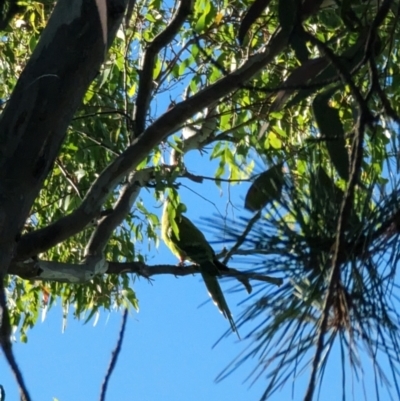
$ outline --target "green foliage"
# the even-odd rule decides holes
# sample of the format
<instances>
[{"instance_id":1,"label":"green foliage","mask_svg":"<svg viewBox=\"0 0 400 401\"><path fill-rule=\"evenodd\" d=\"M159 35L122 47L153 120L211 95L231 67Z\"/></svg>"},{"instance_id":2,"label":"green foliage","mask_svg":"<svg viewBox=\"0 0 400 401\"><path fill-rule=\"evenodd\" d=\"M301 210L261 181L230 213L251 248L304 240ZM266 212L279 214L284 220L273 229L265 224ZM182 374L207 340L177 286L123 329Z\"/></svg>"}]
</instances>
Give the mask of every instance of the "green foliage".
<instances>
[{"instance_id":1,"label":"green foliage","mask_svg":"<svg viewBox=\"0 0 400 401\"><path fill-rule=\"evenodd\" d=\"M335 89L324 92L315 97L313 104L313 110L317 125L321 134L325 140L328 153L340 177L347 181L349 177L349 157L345 140L345 133L339 115L339 110L328 106L328 101L337 89Z\"/></svg>"},{"instance_id":2,"label":"green foliage","mask_svg":"<svg viewBox=\"0 0 400 401\"><path fill-rule=\"evenodd\" d=\"M281 163L271 167L262 173L256 178L246 194L245 203L245 208L252 211L257 211L262 209L269 203L275 200L280 200L284 179L282 168L283 168L283 164Z\"/></svg>"}]
</instances>

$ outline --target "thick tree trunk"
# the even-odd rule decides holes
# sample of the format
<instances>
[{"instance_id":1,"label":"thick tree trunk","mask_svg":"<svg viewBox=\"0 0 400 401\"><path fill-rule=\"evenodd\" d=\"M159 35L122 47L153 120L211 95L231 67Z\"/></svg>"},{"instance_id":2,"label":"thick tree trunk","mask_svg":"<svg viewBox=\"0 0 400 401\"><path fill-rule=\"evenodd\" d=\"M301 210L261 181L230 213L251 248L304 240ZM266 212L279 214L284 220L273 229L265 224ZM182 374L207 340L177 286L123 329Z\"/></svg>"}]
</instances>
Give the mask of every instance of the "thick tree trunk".
<instances>
[{"instance_id":1,"label":"thick tree trunk","mask_svg":"<svg viewBox=\"0 0 400 401\"><path fill-rule=\"evenodd\" d=\"M22 73L0 120L0 278L6 274L19 234L34 201L59 152L69 124L85 93L91 82L96 76L104 59L105 51L103 40L103 33L95 0L59 0L35 50L26 67ZM123 17L127 0L107 0L108 43L112 42Z\"/></svg>"}]
</instances>

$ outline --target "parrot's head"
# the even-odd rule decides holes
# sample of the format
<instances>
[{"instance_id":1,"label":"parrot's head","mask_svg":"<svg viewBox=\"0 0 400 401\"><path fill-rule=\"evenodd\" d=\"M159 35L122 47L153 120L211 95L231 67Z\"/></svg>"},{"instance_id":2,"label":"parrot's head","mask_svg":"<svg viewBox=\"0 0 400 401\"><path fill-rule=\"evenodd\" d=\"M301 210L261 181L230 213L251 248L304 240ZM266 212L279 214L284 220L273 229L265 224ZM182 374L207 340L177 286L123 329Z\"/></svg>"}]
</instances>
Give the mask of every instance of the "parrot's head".
<instances>
[{"instance_id":1,"label":"parrot's head","mask_svg":"<svg viewBox=\"0 0 400 401\"><path fill-rule=\"evenodd\" d=\"M179 203L177 209L177 213L181 214L187 212L187 208L186 205L182 204L184 203Z\"/></svg>"},{"instance_id":2,"label":"parrot's head","mask_svg":"<svg viewBox=\"0 0 400 401\"><path fill-rule=\"evenodd\" d=\"M176 214L179 215L183 214L183 213L187 212L187 208L185 204L179 202L177 198L176 197L172 198L169 196L167 196L165 200L165 207L174 209Z\"/></svg>"}]
</instances>

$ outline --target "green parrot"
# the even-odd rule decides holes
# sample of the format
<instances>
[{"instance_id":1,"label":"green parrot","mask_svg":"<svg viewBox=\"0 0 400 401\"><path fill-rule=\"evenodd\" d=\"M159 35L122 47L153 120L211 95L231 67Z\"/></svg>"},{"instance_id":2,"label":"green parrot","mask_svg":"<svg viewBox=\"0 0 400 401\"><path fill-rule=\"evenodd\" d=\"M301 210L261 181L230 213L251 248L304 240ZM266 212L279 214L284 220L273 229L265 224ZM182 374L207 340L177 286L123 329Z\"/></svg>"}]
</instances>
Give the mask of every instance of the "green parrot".
<instances>
[{"instance_id":1,"label":"green parrot","mask_svg":"<svg viewBox=\"0 0 400 401\"><path fill-rule=\"evenodd\" d=\"M190 261L199 266L199 269L211 298L222 314L229 320L232 330L238 334L236 326L216 276L220 276L220 272L229 268L217 260L215 253L201 231L186 217L181 214L186 211L186 207L181 203L175 208L167 197L164 206L162 221L162 237L165 243L175 256L179 258L181 265L186 260ZM177 236L176 230L179 234Z\"/></svg>"}]
</instances>

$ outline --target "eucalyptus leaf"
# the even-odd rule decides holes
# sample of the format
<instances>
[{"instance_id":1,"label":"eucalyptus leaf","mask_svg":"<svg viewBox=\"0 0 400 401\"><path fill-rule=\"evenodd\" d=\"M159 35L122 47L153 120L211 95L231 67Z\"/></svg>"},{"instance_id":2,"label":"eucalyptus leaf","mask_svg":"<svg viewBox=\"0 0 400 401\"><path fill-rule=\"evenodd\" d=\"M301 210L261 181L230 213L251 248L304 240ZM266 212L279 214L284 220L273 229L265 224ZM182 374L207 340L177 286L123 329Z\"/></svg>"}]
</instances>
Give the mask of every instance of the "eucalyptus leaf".
<instances>
[{"instance_id":1,"label":"eucalyptus leaf","mask_svg":"<svg viewBox=\"0 0 400 401\"><path fill-rule=\"evenodd\" d=\"M284 182L283 163L273 166L258 176L249 189L245 198L245 208L251 211L257 211L262 209L269 203L275 200L280 200Z\"/></svg>"},{"instance_id":2,"label":"eucalyptus leaf","mask_svg":"<svg viewBox=\"0 0 400 401\"><path fill-rule=\"evenodd\" d=\"M313 113L321 135L325 141L327 150L332 162L336 169L340 177L347 181L349 178L349 156L344 135L345 135L344 129L339 114L339 110L331 107L328 105L328 101L331 96L336 90L336 89L317 95L313 102Z\"/></svg>"}]
</instances>

